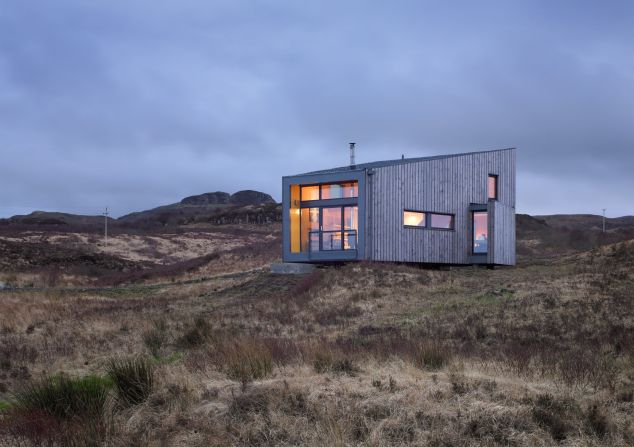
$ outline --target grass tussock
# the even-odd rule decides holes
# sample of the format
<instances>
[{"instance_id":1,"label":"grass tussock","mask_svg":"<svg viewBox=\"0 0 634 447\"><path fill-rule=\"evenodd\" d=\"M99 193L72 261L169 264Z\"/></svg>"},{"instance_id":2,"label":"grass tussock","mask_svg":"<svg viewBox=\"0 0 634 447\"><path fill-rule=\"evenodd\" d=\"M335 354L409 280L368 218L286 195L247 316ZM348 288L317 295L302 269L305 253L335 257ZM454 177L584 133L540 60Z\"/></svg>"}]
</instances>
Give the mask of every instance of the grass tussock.
<instances>
[{"instance_id":1,"label":"grass tussock","mask_svg":"<svg viewBox=\"0 0 634 447\"><path fill-rule=\"evenodd\" d=\"M433 371L441 369L447 365L451 358L447 348L436 342L422 342L415 347L413 354L413 361L414 365L422 369Z\"/></svg>"},{"instance_id":2,"label":"grass tussock","mask_svg":"<svg viewBox=\"0 0 634 447\"><path fill-rule=\"evenodd\" d=\"M32 383L28 385L14 396L13 408L22 412L43 412L59 419L83 418L100 417L104 412L109 392L113 384L109 379L97 376L88 376L75 379L62 376L44 378L41 382Z\"/></svg>"},{"instance_id":3,"label":"grass tussock","mask_svg":"<svg viewBox=\"0 0 634 447\"><path fill-rule=\"evenodd\" d=\"M125 405L137 405L145 401L149 396L153 390L155 385L155 372L153 363L149 360L143 357L134 357L126 359L112 359L109 363L107 369L107 373L114 386L119 402Z\"/></svg>"},{"instance_id":4,"label":"grass tussock","mask_svg":"<svg viewBox=\"0 0 634 447\"><path fill-rule=\"evenodd\" d=\"M234 342L225 348L225 357L226 369L228 377L246 384L254 380L258 380L267 376L272 372L273 366L273 360L271 352L263 342L254 338L244 338Z\"/></svg>"}]
</instances>

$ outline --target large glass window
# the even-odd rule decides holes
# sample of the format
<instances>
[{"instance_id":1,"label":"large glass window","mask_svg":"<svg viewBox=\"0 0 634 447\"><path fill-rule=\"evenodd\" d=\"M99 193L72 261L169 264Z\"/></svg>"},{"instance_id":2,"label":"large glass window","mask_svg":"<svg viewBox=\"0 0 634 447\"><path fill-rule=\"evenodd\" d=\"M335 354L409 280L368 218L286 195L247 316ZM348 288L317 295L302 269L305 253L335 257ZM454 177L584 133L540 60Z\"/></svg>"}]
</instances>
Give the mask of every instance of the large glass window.
<instances>
[{"instance_id":1,"label":"large glass window","mask_svg":"<svg viewBox=\"0 0 634 447\"><path fill-rule=\"evenodd\" d=\"M488 199L498 200L498 176L496 175L491 174L488 176L487 191L488 195Z\"/></svg>"},{"instance_id":2,"label":"large glass window","mask_svg":"<svg viewBox=\"0 0 634 447\"><path fill-rule=\"evenodd\" d=\"M347 182L349 183L345 183L341 184L342 190L342 197L345 198L353 198L358 197L358 183L356 182Z\"/></svg>"},{"instance_id":3,"label":"large glass window","mask_svg":"<svg viewBox=\"0 0 634 447\"><path fill-rule=\"evenodd\" d=\"M405 210L403 214L403 221L405 226L425 227L425 213L421 212L411 211Z\"/></svg>"},{"instance_id":4,"label":"large glass window","mask_svg":"<svg viewBox=\"0 0 634 447\"><path fill-rule=\"evenodd\" d=\"M321 200L334 199L338 199L343 197L343 190L342 185L336 184L327 184L321 186Z\"/></svg>"},{"instance_id":5,"label":"large glass window","mask_svg":"<svg viewBox=\"0 0 634 447\"><path fill-rule=\"evenodd\" d=\"M358 224L358 206L350 206L348 207L344 207L344 230L343 234L344 240L343 239L344 249L356 249L357 234Z\"/></svg>"},{"instance_id":6,"label":"large glass window","mask_svg":"<svg viewBox=\"0 0 634 447\"><path fill-rule=\"evenodd\" d=\"M331 207L322 209L322 250L342 250L342 207Z\"/></svg>"},{"instance_id":7,"label":"large glass window","mask_svg":"<svg viewBox=\"0 0 634 447\"><path fill-rule=\"evenodd\" d=\"M340 206L316 206L308 207L306 202L313 202L322 200L351 199L358 197L358 181L349 181L348 182L328 183L308 185L291 185L290 222L291 252L316 252L326 250L340 250L357 249L358 227L358 208L355 200L345 201L350 205Z\"/></svg>"},{"instance_id":8,"label":"large glass window","mask_svg":"<svg viewBox=\"0 0 634 447\"><path fill-rule=\"evenodd\" d=\"M315 200L319 200L320 196L319 195L319 185L316 185L312 186L302 186L301 189L301 200L304 201Z\"/></svg>"},{"instance_id":9,"label":"large glass window","mask_svg":"<svg viewBox=\"0 0 634 447\"><path fill-rule=\"evenodd\" d=\"M311 250L319 250L319 238L315 239L311 232L319 231L319 208L301 208L301 251L309 251L309 243Z\"/></svg>"},{"instance_id":10,"label":"large glass window","mask_svg":"<svg viewBox=\"0 0 634 447\"><path fill-rule=\"evenodd\" d=\"M431 216L431 228L442 229L454 229L454 216L450 214L437 214L433 213L429 216Z\"/></svg>"},{"instance_id":11,"label":"large glass window","mask_svg":"<svg viewBox=\"0 0 634 447\"><path fill-rule=\"evenodd\" d=\"M486 211L472 213L473 243L473 254L486 254L488 251L488 214Z\"/></svg>"}]
</instances>

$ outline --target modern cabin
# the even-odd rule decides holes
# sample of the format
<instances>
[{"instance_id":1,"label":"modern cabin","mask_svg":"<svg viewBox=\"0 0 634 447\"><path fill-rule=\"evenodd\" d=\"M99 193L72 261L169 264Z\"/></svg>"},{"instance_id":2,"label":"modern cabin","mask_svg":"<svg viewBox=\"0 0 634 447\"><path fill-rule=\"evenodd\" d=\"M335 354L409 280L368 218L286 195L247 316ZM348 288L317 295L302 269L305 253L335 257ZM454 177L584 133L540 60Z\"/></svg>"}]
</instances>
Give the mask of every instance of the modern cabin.
<instances>
[{"instance_id":1,"label":"modern cabin","mask_svg":"<svg viewBox=\"0 0 634 447\"><path fill-rule=\"evenodd\" d=\"M497 150L374 162L355 165L352 156L350 166L336 168L283 177L283 261L288 262L302 262L315 263L362 260L397 262L464 265L470 264L515 265L515 197L516 149Z\"/></svg>"}]
</instances>

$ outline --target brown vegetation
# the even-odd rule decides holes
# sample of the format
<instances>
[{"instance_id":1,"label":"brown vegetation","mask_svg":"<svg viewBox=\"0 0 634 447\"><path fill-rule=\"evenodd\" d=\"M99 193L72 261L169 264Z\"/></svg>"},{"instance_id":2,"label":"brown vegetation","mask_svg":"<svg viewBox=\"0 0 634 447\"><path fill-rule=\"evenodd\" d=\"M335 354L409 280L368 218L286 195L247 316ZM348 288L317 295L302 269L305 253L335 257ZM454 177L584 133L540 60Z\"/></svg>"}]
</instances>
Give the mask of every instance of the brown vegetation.
<instances>
[{"instance_id":1,"label":"brown vegetation","mask_svg":"<svg viewBox=\"0 0 634 447\"><path fill-rule=\"evenodd\" d=\"M274 276L260 270L244 270L190 283L163 281L161 285L85 290L4 291L0 303L0 438L5 445L428 445L435 446L632 445L634 441L634 317L634 244L629 242L516 268L489 270L468 267L442 271L387 264L356 264L326 268L305 276ZM69 410L88 403L91 411L61 412L50 404L50 395L63 395ZM190 274L222 270L222 258L217 258ZM233 260L250 254L235 251Z\"/></svg>"}]
</instances>

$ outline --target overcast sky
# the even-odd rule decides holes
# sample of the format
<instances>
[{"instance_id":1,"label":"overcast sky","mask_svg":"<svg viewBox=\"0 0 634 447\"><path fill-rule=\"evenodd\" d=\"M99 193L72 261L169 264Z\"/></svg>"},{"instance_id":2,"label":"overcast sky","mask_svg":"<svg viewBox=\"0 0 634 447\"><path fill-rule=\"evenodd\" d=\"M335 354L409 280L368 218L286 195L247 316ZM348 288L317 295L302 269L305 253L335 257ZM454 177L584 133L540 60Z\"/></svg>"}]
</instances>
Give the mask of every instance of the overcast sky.
<instances>
[{"instance_id":1,"label":"overcast sky","mask_svg":"<svg viewBox=\"0 0 634 447\"><path fill-rule=\"evenodd\" d=\"M634 2L628 1L366 1L58 0L1 0L0 19L0 217L43 209L96 215L108 204L115 216L181 200L185 196L211 191L262 190L281 200L281 176L348 164L348 142L357 141L357 162L510 147L518 147L518 212L535 214L607 212L610 217L634 213Z\"/></svg>"}]
</instances>

